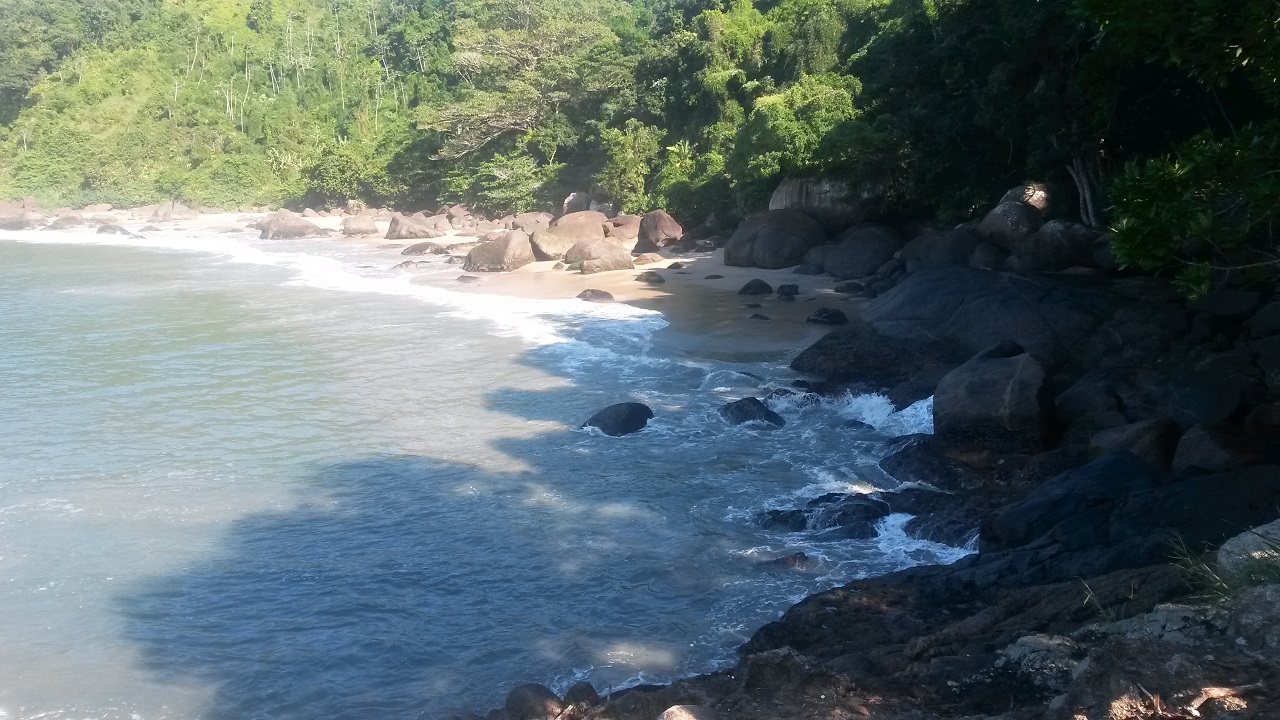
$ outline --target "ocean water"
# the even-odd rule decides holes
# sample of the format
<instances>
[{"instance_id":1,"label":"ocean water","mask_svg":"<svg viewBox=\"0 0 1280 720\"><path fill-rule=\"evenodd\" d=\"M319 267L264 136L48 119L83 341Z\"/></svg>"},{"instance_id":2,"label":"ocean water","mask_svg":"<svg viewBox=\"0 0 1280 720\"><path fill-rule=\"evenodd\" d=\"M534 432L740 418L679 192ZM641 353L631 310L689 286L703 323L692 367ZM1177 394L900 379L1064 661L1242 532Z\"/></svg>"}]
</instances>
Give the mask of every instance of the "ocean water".
<instances>
[{"instance_id":1,"label":"ocean water","mask_svg":"<svg viewBox=\"0 0 1280 720\"><path fill-rule=\"evenodd\" d=\"M650 339L667 321L658 313L617 305L515 299L449 290L456 266L427 271L417 285L389 267L403 259L394 252L336 240L262 241L247 232L169 230L138 238L48 232L0 233L0 718L433 718L495 706L515 683L541 682L558 689L585 678L601 689L669 679L726 665L754 630L809 593L908 565L952 561L965 551L910 539L900 529L907 516L886 517L876 539L832 541L758 526L756 513L832 492L868 492L894 485L876 467L890 437L930 429L928 400L897 413L883 397L864 396L777 405L787 427L728 426L715 415L721 403L791 383L786 357L737 363L656 349ZM619 439L575 428L596 409L625 399L647 402L658 415L644 432ZM798 551L819 559L810 571L776 569L765 562ZM842 429L848 419L867 421L876 431Z\"/></svg>"}]
</instances>

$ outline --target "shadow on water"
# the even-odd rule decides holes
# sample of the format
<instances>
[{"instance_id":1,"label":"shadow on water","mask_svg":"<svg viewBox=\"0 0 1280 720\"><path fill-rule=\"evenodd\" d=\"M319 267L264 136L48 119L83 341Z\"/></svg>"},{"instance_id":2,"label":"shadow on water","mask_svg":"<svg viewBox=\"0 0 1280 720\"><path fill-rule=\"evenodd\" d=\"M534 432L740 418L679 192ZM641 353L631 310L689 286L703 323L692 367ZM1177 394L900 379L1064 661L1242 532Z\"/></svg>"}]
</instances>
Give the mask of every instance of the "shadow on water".
<instances>
[{"instance_id":1,"label":"shadow on water","mask_svg":"<svg viewBox=\"0 0 1280 720\"><path fill-rule=\"evenodd\" d=\"M707 629L677 613L692 603L712 603L727 579L752 567L753 560L726 561L726 548L747 545L725 535L722 515L690 507L700 480L685 476L679 456L654 465L644 456L669 452L644 434L620 439L558 429L529 437L500 438L492 444L526 468L500 471L430 457L373 455L306 471L302 502L288 511L250 515L229 525L219 555L149 581L118 601L129 641L139 645L146 671L159 682L197 682L213 691L202 717L438 717L500 704L504 690L520 682L570 678L574 670L620 662L620 680L641 668L668 675L690 671L681 665L690 642ZM618 374L586 389L573 385L544 390L494 389L488 396L489 408L521 418L577 423L602 405L629 399L630 380ZM532 350L515 360L553 373L555 363L545 350ZM702 372L675 372L669 382L694 391Z\"/></svg>"}]
</instances>

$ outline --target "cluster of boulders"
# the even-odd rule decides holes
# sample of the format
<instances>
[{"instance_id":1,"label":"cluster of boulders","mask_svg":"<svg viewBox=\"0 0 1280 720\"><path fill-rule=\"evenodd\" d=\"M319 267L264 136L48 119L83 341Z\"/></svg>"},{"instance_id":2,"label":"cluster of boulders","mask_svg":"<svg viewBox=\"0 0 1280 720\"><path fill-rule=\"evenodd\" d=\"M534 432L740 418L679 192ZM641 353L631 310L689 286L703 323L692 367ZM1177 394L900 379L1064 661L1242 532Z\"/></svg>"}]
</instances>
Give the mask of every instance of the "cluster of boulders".
<instances>
[{"instance_id":1,"label":"cluster of boulders","mask_svg":"<svg viewBox=\"0 0 1280 720\"><path fill-rule=\"evenodd\" d=\"M796 274L829 275L839 281L837 291L871 298L884 292L911 273L932 268L965 267L1026 273L1062 272L1093 274L1115 267L1106 236L1080 224L1060 219L1050 219L1050 190L1042 184L1028 184L1011 189L984 218L948 229L928 228L913 231L881 224L842 225L857 214L832 214L830 207L814 208L803 204L807 198L792 187L783 198L796 200L793 207L775 201L772 210L744 220L725 244L724 260L727 265L768 269L795 268Z\"/></svg>"}]
</instances>

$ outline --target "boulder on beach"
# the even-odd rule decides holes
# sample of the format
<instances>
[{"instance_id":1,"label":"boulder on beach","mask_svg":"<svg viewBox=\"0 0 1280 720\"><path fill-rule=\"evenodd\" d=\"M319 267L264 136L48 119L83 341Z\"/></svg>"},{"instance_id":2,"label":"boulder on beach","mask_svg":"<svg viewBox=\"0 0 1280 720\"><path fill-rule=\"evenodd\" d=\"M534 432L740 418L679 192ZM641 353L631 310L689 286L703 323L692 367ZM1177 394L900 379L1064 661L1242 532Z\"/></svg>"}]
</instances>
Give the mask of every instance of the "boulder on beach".
<instances>
[{"instance_id":1,"label":"boulder on beach","mask_svg":"<svg viewBox=\"0 0 1280 720\"><path fill-rule=\"evenodd\" d=\"M89 223L84 217L77 213L67 213L59 216L43 228L45 230L58 230L82 227Z\"/></svg>"},{"instance_id":2,"label":"boulder on beach","mask_svg":"<svg viewBox=\"0 0 1280 720\"><path fill-rule=\"evenodd\" d=\"M575 297L588 302L603 303L609 303L614 302L614 296L609 292L602 290L589 288L584 290Z\"/></svg>"},{"instance_id":3,"label":"boulder on beach","mask_svg":"<svg viewBox=\"0 0 1280 720\"><path fill-rule=\"evenodd\" d=\"M1041 212L1031 204L1018 200L1001 202L984 217L977 229L978 235L987 241L1007 251L1013 250L1018 242L1040 229L1044 222Z\"/></svg>"},{"instance_id":4,"label":"boulder on beach","mask_svg":"<svg viewBox=\"0 0 1280 720\"><path fill-rule=\"evenodd\" d=\"M350 237L371 236L377 235L379 232L372 217L367 215L358 215L345 218L341 224L342 235Z\"/></svg>"},{"instance_id":5,"label":"boulder on beach","mask_svg":"<svg viewBox=\"0 0 1280 720\"><path fill-rule=\"evenodd\" d=\"M634 252L641 253L653 252L678 242L683 235L683 228L669 214L662 210L653 210L643 216L639 224L636 244Z\"/></svg>"},{"instance_id":6,"label":"boulder on beach","mask_svg":"<svg viewBox=\"0 0 1280 720\"><path fill-rule=\"evenodd\" d=\"M820 308L813 313L807 318L807 322L822 325L844 325L848 323L848 317L841 311L836 309L826 308Z\"/></svg>"},{"instance_id":7,"label":"boulder on beach","mask_svg":"<svg viewBox=\"0 0 1280 720\"><path fill-rule=\"evenodd\" d=\"M550 213L542 212L528 212L518 214L512 217L509 228L523 231L527 234L531 235L538 230L548 228L555 218Z\"/></svg>"},{"instance_id":8,"label":"boulder on beach","mask_svg":"<svg viewBox=\"0 0 1280 720\"><path fill-rule=\"evenodd\" d=\"M654 414L648 406L641 403L631 402L626 402L609 406L597 412L579 427L593 427L610 436L617 437L637 432L646 427L648 420L653 418Z\"/></svg>"},{"instance_id":9,"label":"boulder on beach","mask_svg":"<svg viewBox=\"0 0 1280 720\"><path fill-rule=\"evenodd\" d=\"M739 295L751 296L756 295L764 295L773 294L774 290L768 283L763 280L757 278L751 280L742 287L737 293Z\"/></svg>"},{"instance_id":10,"label":"boulder on beach","mask_svg":"<svg viewBox=\"0 0 1280 720\"><path fill-rule=\"evenodd\" d=\"M723 419L734 425L739 425L749 422L760 422L772 424L780 427L786 424L785 419L764 405L758 398L748 397L724 405L719 409L719 413Z\"/></svg>"},{"instance_id":11,"label":"boulder on beach","mask_svg":"<svg viewBox=\"0 0 1280 720\"><path fill-rule=\"evenodd\" d=\"M409 217L398 213L392 216L385 238L389 240L422 239L432 239L442 237L445 233L436 229L426 221Z\"/></svg>"},{"instance_id":12,"label":"boulder on beach","mask_svg":"<svg viewBox=\"0 0 1280 720\"><path fill-rule=\"evenodd\" d=\"M725 265L769 269L780 269L800 264L809 250L826 242L827 237L820 223L811 216L797 210L775 210L758 215L743 222L725 245L724 259Z\"/></svg>"},{"instance_id":13,"label":"boulder on beach","mask_svg":"<svg viewBox=\"0 0 1280 720\"><path fill-rule=\"evenodd\" d=\"M558 260L565 258L567 252L578 243L602 240L606 238L605 227L609 219L601 213L593 211L582 211L566 215L552 222L549 227L536 230L532 235L531 242L535 256L541 261Z\"/></svg>"},{"instance_id":14,"label":"boulder on beach","mask_svg":"<svg viewBox=\"0 0 1280 720\"><path fill-rule=\"evenodd\" d=\"M615 243L604 238L592 240L580 241L567 250L564 256L564 261L571 266L578 266L583 274L591 274L608 271L630 269L635 267L630 253Z\"/></svg>"},{"instance_id":15,"label":"boulder on beach","mask_svg":"<svg viewBox=\"0 0 1280 720\"><path fill-rule=\"evenodd\" d=\"M659 254L650 252L637 255L634 259L635 265L652 264L665 261L667 259Z\"/></svg>"},{"instance_id":16,"label":"boulder on beach","mask_svg":"<svg viewBox=\"0 0 1280 720\"><path fill-rule=\"evenodd\" d=\"M8 215L0 216L0 230L8 230L12 231L33 229L43 224L45 220L44 216L36 212L26 211Z\"/></svg>"},{"instance_id":17,"label":"boulder on beach","mask_svg":"<svg viewBox=\"0 0 1280 720\"><path fill-rule=\"evenodd\" d=\"M606 227L606 231L609 237L625 242L636 241L639 237L641 217L634 215L620 215L610 219L610 224Z\"/></svg>"},{"instance_id":18,"label":"boulder on beach","mask_svg":"<svg viewBox=\"0 0 1280 720\"><path fill-rule=\"evenodd\" d=\"M402 255L411 256L416 256L432 254L436 255L445 254L449 254L449 251L444 247L436 243L427 241L411 245L405 248L401 252Z\"/></svg>"},{"instance_id":19,"label":"boulder on beach","mask_svg":"<svg viewBox=\"0 0 1280 720\"><path fill-rule=\"evenodd\" d=\"M826 254L823 260L824 270L835 277L842 279L856 279L875 274L880 267L892 259L894 255L903 245L900 237L892 230L883 226L872 225L853 228L837 237L837 245Z\"/></svg>"},{"instance_id":20,"label":"boulder on beach","mask_svg":"<svg viewBox=\"0 0 1280 720\"><path fill-rule=\"evenodd\" d=\"M261 231L260 239L285 238L300 238L318 236L325 234L324 230L311 222L285 209L281 209L260 222L258 226Z\"/></svg>"},{"instance_id":21,"label":"boulder on beach","mask_svg":"<svg viewBox=\"0 0 1280 720\"><path fill-rule=\"evenodd\" d=\"M664 277L660 274L654 271L646 271L637 276L635 279L640 282L653 285L656 284L663 284L666 282Z\"/></svg>"},{"instance_id":22,"label":"boulder on beach","mask_svg":"<svg viewBox=\"0 0 1280 720\"><path fill-rule=\"evenodd\" d=\"M126 236L130 236L133 234L122 226L115 224L104 224L99 227L96 234L114 234Z\"/></svg>"},{"instance_id":23,"label":"boulder on beach","mask_svg":"<svg viewBox=\"0 0 1280 720\"><path fill-rule=\"evenodd\" d=\"M519 230L504 231L501 237L475 246L467 254L464 269L469 272L502 272L514 270L536 261L527 235Z\"/></svg>"}]
</instances>

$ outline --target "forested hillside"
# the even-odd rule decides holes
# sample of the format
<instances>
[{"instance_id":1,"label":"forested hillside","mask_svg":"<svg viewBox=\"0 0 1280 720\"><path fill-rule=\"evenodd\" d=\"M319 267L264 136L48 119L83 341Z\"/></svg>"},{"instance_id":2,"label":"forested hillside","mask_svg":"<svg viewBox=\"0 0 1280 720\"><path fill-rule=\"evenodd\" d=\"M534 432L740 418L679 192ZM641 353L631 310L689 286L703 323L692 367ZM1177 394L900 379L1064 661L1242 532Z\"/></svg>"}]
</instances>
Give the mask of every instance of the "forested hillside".
<instances>
[{"instance_id":1,"label":"forested hillside","mask_svg":"<svg viewBox=\"0 0 1280 720\"><path fill-rule=\"evenodd\" d=\"M881 216L963 218L1025 179L1047 180L1078 196L1062 211L1127 232L1137 260L1160 265L1187 248L1166 248L1169 233L1218 248L1268 239L1277 199L1277 125L1271 119L1280 105L1280 1L1240 0L1156 3L1145 0L270 0L6 0L0 11L0 196L33 195L46 206L100 202L128 205L173 198L213 206L336 202L349 198L407 206L463 201L498 213L549 206L574 189L612 197L623 210L665 206L687 221L762 208L781 177L824 174L848 179Z\"/></svg>"}]
</instances>

